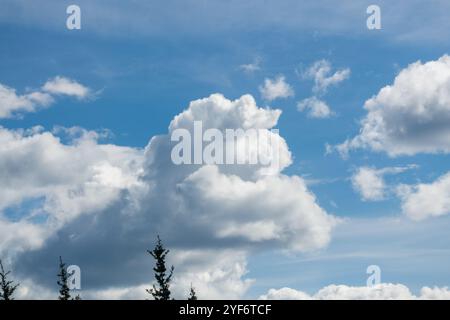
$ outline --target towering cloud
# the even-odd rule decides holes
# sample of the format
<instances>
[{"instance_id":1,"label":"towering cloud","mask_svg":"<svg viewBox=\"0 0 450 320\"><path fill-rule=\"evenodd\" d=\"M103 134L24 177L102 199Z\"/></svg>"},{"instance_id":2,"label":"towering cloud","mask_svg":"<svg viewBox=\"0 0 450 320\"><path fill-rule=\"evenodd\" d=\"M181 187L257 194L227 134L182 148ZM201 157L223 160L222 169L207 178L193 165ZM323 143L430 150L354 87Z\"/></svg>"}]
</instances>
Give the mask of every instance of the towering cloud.
<instances>
[{"instance_id":1,"label":"towering cloud","mask_svg":"<svg viewBox=\"0 0 450 320\"><path fill-rule=\"evenodd\" d=\"M90 294L124 294L132 297L130 290L138 290L151 281L151 259L144 250L151 247L158 233L172 250L172 257L178 276L174 287L182 293L190 285L182 279L192 279L197 287L214 296L237 298L243 294L251 282L246 278L246 258L251 250L277 248L303 252L322 248L328 244L336 219L321 208L301 177L284 175L281 171L293 162L285 140L275 132L270 133L278 140L276 152L280 166L270 175L262 174L262 164L204 165L176 165L171 160L171 151L176 142L171 141L171 133L178 129L184 129L194 135L194 121L201 121L205 129L212 128L222 131L229 129L257 129L269 132L276 124L281 111L259 108L249 94L231 102L218 93L209 97L191 102L186 110L175 117L170 124L168 134L153 137L144 150L100 144L95 133L82 131L66 146L54 134L36 129L29 132L1 131L3 154L0 167L0 179L14 191L9 194L2 194L1 206L3 210L1 229L11 231L23 224L32 232L27 235L4 232L0 233L0 241L17 244L15 250L17 273L30 275L34 285L46 287L53 284L52 268L58 255L63 254L69 262L80 266L83 271L83 281ZM30 216L17 213L14 220L4 213L9 210L19 213L22 206L32 207ZM118 273L129 274L127 278L117 277ZM224 266L231 266L224 277ZM245 152L244 148L237 148L237 152ZM267 143L265 149L275 147ZM72 134L78 130L65 130Z\"/></svg>"}]
</instances>

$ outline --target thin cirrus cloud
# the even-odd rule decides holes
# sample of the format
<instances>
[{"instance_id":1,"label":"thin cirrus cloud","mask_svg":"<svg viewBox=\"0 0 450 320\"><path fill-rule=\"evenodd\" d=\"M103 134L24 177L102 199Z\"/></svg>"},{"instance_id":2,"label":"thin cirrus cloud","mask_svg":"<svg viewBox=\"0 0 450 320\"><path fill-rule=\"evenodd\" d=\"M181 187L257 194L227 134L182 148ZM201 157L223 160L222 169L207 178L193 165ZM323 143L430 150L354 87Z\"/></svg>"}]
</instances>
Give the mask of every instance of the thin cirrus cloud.
<instances>
[{"instance_id":1,"label":"thin cirrus cloud","mask_svg":"<svg viewBox=\"0 0 450 320\"><path fill-rule=\"evenodd\" d=\"M313 31L342 35L359 35L364 31L361 27L361 18L365 13L367 8L373 1L364 0L356 3L352 1L340 1L339 6L331 5L329 0L318 0L312 3L295 0L286 0L282 2L275 0L266 0L263 7L259 0L249 0L238 6L239 10L230 10L237 2L210 1L202 2L191 1L181 14L170 14L179 9L178 4L160 0L155 0L150 3L144 2L137 3L130 7L119 0L109 0L109 10L105 10L103 2L80 1L79 5L92 13L83 18L90 27L92 33L110 36L125 36L131 33L138 36L159 35L170 36L182 33L191 35L206 34L216 37L226 30L241 34L250 29L267 32L267 26L277 25L278 30L303 34L309 34ZM389 41L417 43L422 42L442 44L450 25L446 15L450 9L450 5L446 0L436 1L431 8L426 1L415 0L397 2L392 10L383 10L383 17L392 27L384 29L381 35ZM18 25L30 25L63 33L60 20L53 18L65 9L63 2L55 6L55 1L43 0L36 3L25 0L2 0L3 10L0 14L0 22ZM381 7L392 7L392 1L378 0L377 4ZM411 21L411 12L415 12L416 20ZM192 19L185 19L186 15ZM128 27L123 29L124 23Z\"/></svg>"},{"instance_id":2,"label":"thin cirrus cloud","mask_svg":"<svg viewBox=\"0 0 450 320\"><path fill-rule=\"evenodd\" d=\"M383 152L392 157L407 155L411 156L421 153L434 154L439 153L450 154L450 58L447 54L438 59L424 63L418 61L401 70L392 84L384 87L374 96L366 101L364 105L367 114L361 121L360 134L334 147L345 158L352 149L366 148L376 152Z\"/></svg>"},{"instance_id":3,"label":"thin cirrus cloud","mask_svg":"<svg viewBox=\"0 0 450 320\"><path fill-rule=\"evenodd\" d=\"M281 75L273 79L267 78L264 80L264 84L259 87L260 92L263 98L268 101L272 101L276 99L292 97L294 95L294 91L291 85L286 82L285 76Z\"/></svg>"},{"instance_id":4,"label":"thin cirrus cloud","mask_svg":"<svg viewBox=\"0 0 450 320\"><path fill-rule=\"evenodd\" d=\"M2 84L0 84L0 118L11 118L25 113L34 112L42 108L48 107L55 102L55 98L62 95L75 97L78 99L83 99L88 98L91 94L91 90L87 87L73 80L60 76L54 78L47 81L40 89L22 94L17 94L15 89Z\"/></svg>"}]
</instances>

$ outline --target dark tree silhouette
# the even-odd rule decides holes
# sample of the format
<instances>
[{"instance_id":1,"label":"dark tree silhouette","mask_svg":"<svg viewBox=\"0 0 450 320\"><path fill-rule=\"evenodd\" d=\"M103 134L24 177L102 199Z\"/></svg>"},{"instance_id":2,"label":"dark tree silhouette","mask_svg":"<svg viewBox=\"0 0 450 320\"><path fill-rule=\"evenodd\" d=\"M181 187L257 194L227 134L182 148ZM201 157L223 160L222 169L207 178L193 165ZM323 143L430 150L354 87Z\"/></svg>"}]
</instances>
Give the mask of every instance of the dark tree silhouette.
<instances>
[{"instance_id":1,"label":"dark tree silhouette","mask_svg":"<svg viewBox=\"0 0 450 320\"><path fill-rule=\"evenodd\" d=\"M191 283L190 293L188 299L189 300L198 300L198 297L197 299L195 288L194 289Z\"/></svg>"},{"instance_id":2,"label":"dark tree silhouette","mask_svg":"<svg viewBox=\"0 0 450 320\"><path fill-rule=\"evenodd\" d=\"M66 269L66 265L62 260L61 255L59 258L60 261L59 266L59 271L58 275L57 275L59 279L57 283L60 287L59 291L59 295L58 299L61 300L71 300L70 290L68 286L68 274Z\"/></svg>"},{"instance_id":3,"label":"dark tree silhouette","mask_svg":"<svg viewBox=\"0 0 450 320\"><path fill-rule=\"evenodd\" d=\"M147 251L156 261L155 267L153 269L155 273L155 278L158 286L154 285L152 289L147 289L146 291L153 296L154 300L170 300L170 295L171 293L169 288L174 269L172 265L169 271L168 275L166 275L167 270L165 261L167 255L170 251L165 249L159 236L157 236L157 242L154 249L152 251L148 250Z\"/></svg>"},{"instance_id":4,"label":"dark tree silhouette","mask_svg":"<svg viewBox=\"0 0 450 320\"><path fill-rule=\"evenodd\" d=\"M13 280L8 280L8 275L12 272L10 271L5 271L3 265L2 261L0 259L0 300L4 300L6 301L10 300L14 300L13 295L19 284L14 284Z\"/></svg>"}]
</instances>

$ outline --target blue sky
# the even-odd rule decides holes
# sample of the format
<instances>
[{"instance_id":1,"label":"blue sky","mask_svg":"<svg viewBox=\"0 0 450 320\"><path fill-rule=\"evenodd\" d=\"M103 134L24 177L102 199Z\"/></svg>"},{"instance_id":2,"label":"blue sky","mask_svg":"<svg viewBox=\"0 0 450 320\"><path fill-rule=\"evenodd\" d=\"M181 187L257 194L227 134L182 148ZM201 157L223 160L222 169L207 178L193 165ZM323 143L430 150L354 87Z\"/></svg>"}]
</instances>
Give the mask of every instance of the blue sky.
<instances>
[{"instance_id":1,"label":"blue sky","mask_svg":"<svg viewBox=\"0 0 450 320\"><path fill-rule=\"evenodd\" d=\"M234 100L251 93L259 107L277 108L282 111L277 126L291 151L293 163L283 171L284 175L302 177L319 206L328 213L344 220L333 230L329 244L308 252L286 253L284 246L262 245L245 253L248 273L240 278L256 279L250 287L239 293L239 297L256 298L273 288L288 287L311 294L330 284L364 286L367 278L365 268L372 263L381 266L383 282L404 284L416 293L424 286L449 286L450 270L448 226L450 222L447 208L438 216L412 222L402 208L402 199L394 190L397 185L431 184L448 171L448 152L417 152L412 155L389 156L386 152L365 147L350 151L348 159L335 152L325 155L326 143L335 146L358 135L362 120L367 114L364 103L394 81L399 72L415 61L436 61L450 51L445 13L450 7L443 1L433 1L434 5L413 1L399 1L394 5L386 1L378 1L382 14L382 29L369 31L366 27L368 1L355 4L348 1L317 1L315 5L294 1L250 1L245 4L233 0L224 4L214 1L190 1L185 3L160 1L144 4L134 1L124 4L119 1L76 1L82 12L82 30L67 30L65 26L67 1L41 1L37 3L2 0L0 19L0 84L15 89L18 95L34 91L56 76L72 79L90 89L92 95L86 100L57 94L51 107L0 119L0 125L7 130L27 129L38 125L51 132L55 126L84 128L89 131L108 130L111 134L95 143L127 147L142 153L152 137L167 134L170 121L189 106L191 101L219 93L228 99ZM314 62L325 59L331 64L333 72L347 68L351 71L349 78L329 88L322 97L336 114L327 119L314 119L297 110L297 103L311 96L314 83L302 75ZM381 201L364 201L352 185L352 178L360 167L383 168L402 167L416 164L414 169L382 176L388 190ZM78 222L71 221L43 240L43 244L16 249L4 247L0 252L10 252L12 265L27 261L26 267L18 267L22 278L37 258L48 257L44 269L51 265L52 245L47 244ZM266 79L274 79L282 74L295 93L290 97L267 101L261 96L260 87ZM42 194L35 199L25 199L2 209L3 220L15 222L30 211L43 207ZM76 260L82 256L68 245L65 249L70 263L86 265L86 273L97 274L100 270L91 270L97 264ZM47 290L52 279L44 280L33 274L32 280ZM247 73L239 66L256 63L260 68ZM89 292L106 288L103 282L97 287L86 282ZM177 239L169 237L168 242L177 248ZM134 280L129 287L139 285L141 280ZM450 191L443 190L444 203ZM215 244L225 249L229 242Z\"/></svg>"}]
</instances>

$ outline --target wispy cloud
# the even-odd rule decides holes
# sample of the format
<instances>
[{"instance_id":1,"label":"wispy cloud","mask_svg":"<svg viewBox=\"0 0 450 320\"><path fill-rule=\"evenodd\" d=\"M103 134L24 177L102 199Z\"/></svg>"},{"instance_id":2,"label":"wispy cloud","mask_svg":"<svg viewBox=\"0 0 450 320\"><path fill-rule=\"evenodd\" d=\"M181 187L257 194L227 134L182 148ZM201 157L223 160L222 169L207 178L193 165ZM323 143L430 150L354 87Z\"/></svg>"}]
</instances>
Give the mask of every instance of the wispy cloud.
<instances>
[{"instance_id":1,"label":"wispy cloud","mask_svg":"<svg viewBox=\"0 0 450 320\"><path fill-rule=\"evenodd\" d=\"M260 67L261 62L261 58L257 57L259 58L255 58L255 59L252 63L246 64L242 64L238 67L246 73L253 73L257 71L261 70L261 65Z\"/></svg>"},{"instance_id":2,"label":"wispy cloud","mask_svg":"<svg viewBox=\"0 0 450 320\"><path fill-rule=\"evenodd\" d=\"M327 93L329 87L336 86L343 81L349 78L350 74L350 69L348 68L338 70L333 73L331 63L327 60L319 60L314 63L308 68L300 74L303 79L311 79L314 81L314 85L312 89L312 96L303 100L298 102L297 107L299 112L307 111L308 117L322 119L329 118L335 114L335 112L331 110L330 106L323 100L323 96Z\"/></svg>"}]
</instances>

